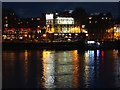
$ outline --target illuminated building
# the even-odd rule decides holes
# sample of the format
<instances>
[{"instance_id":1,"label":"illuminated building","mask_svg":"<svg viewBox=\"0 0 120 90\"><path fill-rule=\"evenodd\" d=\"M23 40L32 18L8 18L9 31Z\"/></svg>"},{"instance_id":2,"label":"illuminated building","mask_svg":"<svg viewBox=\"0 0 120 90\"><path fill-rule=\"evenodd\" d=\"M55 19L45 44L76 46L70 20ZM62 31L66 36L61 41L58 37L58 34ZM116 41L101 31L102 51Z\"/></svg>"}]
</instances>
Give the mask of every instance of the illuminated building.
<instances>
[{"instance_id":1,"label":"illuminated building","mask_svg":"<svg viewBox=\"0 0 120 90\"><path fill-rule=\"evenodd\" d=\"M120 24L118 24L114 25L114 29L113 27L114 31L114 39L118 39L116 40L120 39Z\"/></svg>"},{"instance_id":2,"label":"illuminated building","mask_svg":"<svg viewBox=\"0 0 120 90\"><path fill-rule=\"evenodd\" d=\"M9 30L16 27L17 25L17 20L18 18L14 11L6 9L1 10L3 11L2 14L3 19L2 17L2 24L3 22L2 26L3 30Z\"/></svg>"},{"instance_id":3,"label":"illuminated building","mask_svg":"<svg viewBox=\"0 0 120 90\"><path fill-rule=\"evenodd\" d=\"M56 14L51 14L53 13L49 14L46 14L46 24L47 30L45 30L49 33L80 33L80 27L76 25L75 26L74 20L75 19L71 17L59 16L53 16Z\"/></svg>"},{"instance_id":4,"label":"illuminated building","mask_svg":"<svg viewBox=\"0 0 120 90\"><path fill-rule=\"evenodd\" d=\"M57 17L55 20L55 27L56 25L55 29L56 31L54 32L59 33L80 33L80 28L74 25L74 19L71 17Z\"/></svg>"},{"instance_id":5,"label":"illuminated building","mask_svg":"<svg viewBox=\"0 0 120 90\"><path fill-rule=\"evenodd\" d=\"M76 24L74 18L69 14L73 11L65 11L65 13L49 13L45 14L46 26L46 31L47 35L46 38L50 40L65 41L70 41L75 39L77 40L83 38L85 39L87 35L88 37L88 32L86 30L86 25L84 25Z\"/></svg>"},{"instance_id":6,"label":"illuminated building","mask_svg":"<svg viewBox=\"0 0 120 90\"><path fill-rule=\"evenodd\" d=\"M54 20L53 16L55 15L51 14L46 14L46 32L53 33L54 33L54 24L53 20Z\"/></svg>"}]
</instances>

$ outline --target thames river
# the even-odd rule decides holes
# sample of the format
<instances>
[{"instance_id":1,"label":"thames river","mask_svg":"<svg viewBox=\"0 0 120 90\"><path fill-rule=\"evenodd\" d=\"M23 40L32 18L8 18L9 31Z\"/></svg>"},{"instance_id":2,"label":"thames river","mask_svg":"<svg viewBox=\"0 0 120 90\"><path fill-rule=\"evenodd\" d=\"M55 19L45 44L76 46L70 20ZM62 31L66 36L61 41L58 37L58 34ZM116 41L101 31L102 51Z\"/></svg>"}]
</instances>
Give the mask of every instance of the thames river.
<instances>
[{"instance_id":1,"label":"thames river","mask_svg":"<svg viewBox=\"0 0 120 90\"><path fill-rule=\"evenodd\" d=\"M120 88L120 54L117 49L115 50L88 50L84 51L78 50L3 50L2 55L2 68L3 74L2 76L3 80L2 82L3 88Z\"/></svg>"}]
</instances>

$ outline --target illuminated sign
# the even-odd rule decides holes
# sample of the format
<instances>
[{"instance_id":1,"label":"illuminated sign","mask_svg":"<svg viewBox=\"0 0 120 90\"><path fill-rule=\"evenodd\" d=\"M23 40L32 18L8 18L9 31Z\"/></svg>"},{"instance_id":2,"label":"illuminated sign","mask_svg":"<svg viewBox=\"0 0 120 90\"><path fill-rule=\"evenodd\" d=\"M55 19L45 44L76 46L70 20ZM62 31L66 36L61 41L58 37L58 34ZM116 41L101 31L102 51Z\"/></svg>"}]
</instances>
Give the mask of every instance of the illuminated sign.
<instances>
[{"instance_id":1,"label":"illuminated sign","mask_svg":"<svg viewBox=\"0 0 120 90\"><path fill-rule=\"evenodd\" d=\"M74 19L70 17L57 17L56 20L56 24L74 24Z\"/></svg>"}]
</instances>

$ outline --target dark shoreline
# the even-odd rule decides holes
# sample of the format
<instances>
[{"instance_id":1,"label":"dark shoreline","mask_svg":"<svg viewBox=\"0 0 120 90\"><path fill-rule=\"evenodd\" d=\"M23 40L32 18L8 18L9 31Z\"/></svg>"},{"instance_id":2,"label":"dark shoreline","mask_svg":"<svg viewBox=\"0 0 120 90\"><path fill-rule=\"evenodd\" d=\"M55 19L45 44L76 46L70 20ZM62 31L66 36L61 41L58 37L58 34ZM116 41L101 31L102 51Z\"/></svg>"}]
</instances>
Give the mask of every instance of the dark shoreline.
<instances>
[{"instance_id":1,"label":"dark shoreline","mask_svg":"<svg viewBox=\"0 0 120 90\"><path fill-rule=\"evenodd\" d=\"M54 42L50 43L46 42L42 43L25 43L13 42L7 43L9 42L4 42L3 44L2 42L2 47L3 51L5 49L19 49L17 50L22 49L29 49L27 50L31 49L29 50L34 49L64 49L62 50L69 49L78 49L85 48L84 43L85 42L78 42L80 43L76 42L56 42L52 43Z\"/></svg>"},{"instance_id":2,"label":"dark shoreline","mask_svg":"<svg viewBox=\"0 0 120 90\"><path fill-rule=\"evenodd\" d=\"M75 50L73 49L82 50L93 50L100 49L98 50L105 49L118 49L120 48L119 44L120 46L120 41L112 42L103 42L105 43L99 46L100 47L94 46L89 46L85 45L85 42L84 41L81 41L77 42L50 42L38 43L28 42L30 43L26 42L2 42L2 50L18 50L25 49L29 50L40 49L46 49L55 50L53 49L58 50Z\"/></svg>"}]
</instances>

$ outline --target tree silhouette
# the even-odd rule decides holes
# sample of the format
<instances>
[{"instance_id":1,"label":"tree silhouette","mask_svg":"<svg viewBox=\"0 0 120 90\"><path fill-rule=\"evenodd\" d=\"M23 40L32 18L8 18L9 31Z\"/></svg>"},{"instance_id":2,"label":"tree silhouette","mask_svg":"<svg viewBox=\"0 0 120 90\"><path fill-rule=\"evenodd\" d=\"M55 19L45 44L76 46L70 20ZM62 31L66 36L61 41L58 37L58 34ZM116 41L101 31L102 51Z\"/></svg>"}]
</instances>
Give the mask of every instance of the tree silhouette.
<instances>
[{"instance_id":1,"label":"tree silhouette","mask_svg":"<svg viewBox=\"0 0 120 90\"><path fill-rule=\"evenodd\" d=\"M72 13L72 16L75 20L76 24L86 24L87 18L87 13L86 12L83 8L79 7L80 8L76 8Z\"/></svg>"}]
</instances>

